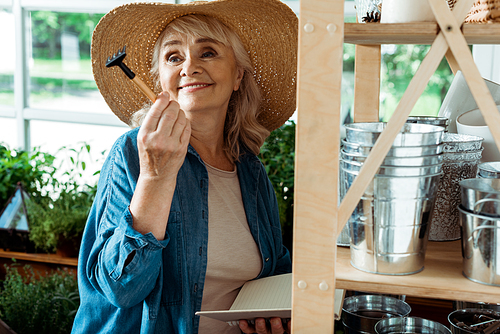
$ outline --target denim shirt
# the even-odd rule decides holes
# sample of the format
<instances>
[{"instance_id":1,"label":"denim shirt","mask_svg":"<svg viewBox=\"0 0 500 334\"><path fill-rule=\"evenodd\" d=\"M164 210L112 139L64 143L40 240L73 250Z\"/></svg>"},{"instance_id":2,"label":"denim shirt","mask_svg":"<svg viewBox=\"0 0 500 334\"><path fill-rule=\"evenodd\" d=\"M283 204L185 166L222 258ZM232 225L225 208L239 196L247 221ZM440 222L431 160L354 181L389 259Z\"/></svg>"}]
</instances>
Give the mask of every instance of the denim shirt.
<instances>
[{"instance_id":1,"label":"denim shirt","mask_svg":"<svg viewBox=\"0 0 500 334\"><path fill-rule=\"evenodd\" d=\"M80 250L78 269L78 281L81 303L74 322L72 333L194 333L198 332L199 317L194 314L201 308L207 261L208 229L208 174L204 164L195 150L190 145L184 162L179 171L164 240L159 241L150 233L143 235L133 229L129 205L136 186L139 174L139 160L136 140L138 129L134 129L121 136L113 146L101 170L97 193L86 225ZM258 278L291 272L291 263L289 252L282 244L281 230L276 195L262 164L255 155L245 153L237 164L237 170L245 212L250 229L261 253L263 266ZM133 260L125 264L130 254Z\"/></svg>"}]
</instances>

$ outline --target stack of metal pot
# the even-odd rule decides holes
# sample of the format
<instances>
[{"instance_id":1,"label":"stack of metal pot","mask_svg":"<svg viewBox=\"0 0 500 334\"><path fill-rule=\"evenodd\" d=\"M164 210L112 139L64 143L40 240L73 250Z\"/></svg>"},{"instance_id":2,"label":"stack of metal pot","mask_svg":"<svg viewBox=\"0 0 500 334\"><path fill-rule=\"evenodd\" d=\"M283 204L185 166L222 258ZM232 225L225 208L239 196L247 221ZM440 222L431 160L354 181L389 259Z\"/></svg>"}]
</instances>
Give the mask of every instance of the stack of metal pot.
<instances>
[{"instance_id":1,"label":"stack of metal pot","mask_svg":"<svg viewBox=\"0 0 500 334\"><path fill-rule=\"evenodd\" d=\"M491 285L500 286L500 179L492 178L472 178L460 181L461 195L461 203L459 207L460 217L460 222L462 229L462 238L463 272L466 277L475 282Z\"/></svg>"},{"instance_id":2,"label":"stack of metal pot","mask_svg":"<svg viewBox=\"0 0 500 334\"><path fill-rule=\"evenodd\" d=\"M442 169L442 151L443 127L423 124L410 124L406 123L397 136L389 152L365 191L349 220L351 263L355 268L368 272L385 274L400 275L415 273L423 269L424 260L429 228L429 220L433 207ZM341 151L340 172L340 197L343 198L359 173L367 156L386 125L382 122L354 123L345 125L346 135Z\"/></svg>"}]
</instances>

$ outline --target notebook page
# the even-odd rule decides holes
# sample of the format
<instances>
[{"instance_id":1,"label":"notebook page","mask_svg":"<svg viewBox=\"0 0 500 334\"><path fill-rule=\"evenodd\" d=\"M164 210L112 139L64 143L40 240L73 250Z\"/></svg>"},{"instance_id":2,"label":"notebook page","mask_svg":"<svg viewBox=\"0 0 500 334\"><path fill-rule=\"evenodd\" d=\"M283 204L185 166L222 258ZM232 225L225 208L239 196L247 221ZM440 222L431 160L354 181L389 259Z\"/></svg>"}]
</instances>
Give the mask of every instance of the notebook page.
<instances>
[{"instance_id":1,"label":"notebook page","mask_svg":"<svg viewBox=\"0 0 500 334\"><path fill-rule=\"evenodd\" d=\"M230 309L230 310L271 309L276 309L291 308L292 276L292 274L284 274L282 275L272 276L245 283L237 296Z\"/></svg>"}]
</instances>

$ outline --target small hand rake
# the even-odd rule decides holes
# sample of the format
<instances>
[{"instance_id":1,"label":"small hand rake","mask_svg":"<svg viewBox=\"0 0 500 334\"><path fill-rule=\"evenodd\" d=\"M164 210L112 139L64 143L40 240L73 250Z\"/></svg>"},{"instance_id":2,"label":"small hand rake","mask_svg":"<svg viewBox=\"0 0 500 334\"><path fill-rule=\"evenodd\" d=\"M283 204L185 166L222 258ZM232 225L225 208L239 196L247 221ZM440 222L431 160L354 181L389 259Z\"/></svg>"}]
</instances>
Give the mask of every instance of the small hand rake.
<instances>
[{"instance_id":1,"label":"small hand rake","mask_svg":"<svg viewBox=\"0 0 500 334\"><path fill-rule=\"evenodd\" d=\"M123 61L126 56L126 45L121 50L119 49L117 53L107 59L106 63L106 67L119 66L128 77L128 78L132 80L141 91L154 103L156 99L156 96L147 85L130 70L123 62Z\"/></svg>"}]
</instances>

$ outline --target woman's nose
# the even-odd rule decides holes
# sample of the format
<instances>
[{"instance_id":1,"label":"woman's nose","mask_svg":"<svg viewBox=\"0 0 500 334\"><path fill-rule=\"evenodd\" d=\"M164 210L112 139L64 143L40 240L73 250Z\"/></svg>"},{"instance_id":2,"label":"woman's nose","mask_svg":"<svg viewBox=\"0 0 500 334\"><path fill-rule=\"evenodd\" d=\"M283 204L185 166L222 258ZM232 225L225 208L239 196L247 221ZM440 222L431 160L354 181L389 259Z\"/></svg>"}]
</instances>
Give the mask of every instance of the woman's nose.
<instances>
[{"instance_id":1,"label":"woman's nose","mask_svg":"<svg viewBox=\"0 0 500 334\"><path fill-rule=\"evenodd\" d=\"M187 57L184 62L182 68L181 72L181 76L190 76L196 74L202 73L202 68L200 62L196 59L192 57Z\"/></svg>"}]
</instances>

